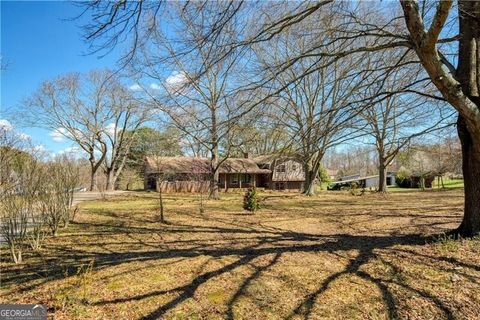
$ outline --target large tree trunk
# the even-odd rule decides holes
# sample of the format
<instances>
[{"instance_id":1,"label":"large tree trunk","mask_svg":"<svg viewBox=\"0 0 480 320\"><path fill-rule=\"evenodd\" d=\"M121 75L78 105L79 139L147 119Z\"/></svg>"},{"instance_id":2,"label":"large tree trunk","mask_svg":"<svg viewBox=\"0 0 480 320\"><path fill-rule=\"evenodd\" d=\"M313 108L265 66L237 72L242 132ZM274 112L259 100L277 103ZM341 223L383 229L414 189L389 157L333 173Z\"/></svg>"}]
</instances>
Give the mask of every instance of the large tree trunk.
<instances>
[{"instance_id":1,"label":"large tree trunk","mask_svg":"<svg viewBox=\"0 0 480 320\"><path fill-rule=\"evenodd\" d=\"M219 159L219 155L218 144L219 146L217 127L217 123L216 106L212 105L210 108L211 115L211 127L210 131L212 144L211 153L211 161L210 165L211 173L210 186L209 199L220 200L219 191L219 165L218 167Z\"/></svg>"},{"instance_id":2,"label":"large tree trunk","mask_svg":"<svg viewBox=\"0 0 480 320\"><path fill-rule=\"evenodd\" d=\"M212 183L212 190L210 198L215 200L219 200L220 199L219 192L219 185L218 187L219 179L219 172L220 171L216 170L215 171L212 176L213 176Z\"/></svg>"},{"instance_id":3,"label":"large tree trunk","mask_svg":"<svg viewBox=\"0 0 480 320\"><path fill-rule=\"evenodd\" d=\"M90 184L89 191L94 191L95 187L95 176L96 172L94 163L90 162L91 169L90 172Z\"/></svg>"},{"instance_id":4,"label":"large tree trunk","mask_svg":"<svg viewBox=\"0 0 480 320\"><path fill-rule=\"evenodd\" d=\"M106 176L107 179L106 184L106 190L111 191L113 191L115 188L115 177L113 168L109 168L111 169L107 169Z\"/></svg>"},{"instance_id":5,"label":"large tree trunk","mask_svg":"<svg viewBox=\"0 0 480 320\"><path fill-rule=\"evenodd\" d=\"M457 128L462 147L462 164L464 180L465 203L463 220L457 231L460 235L469 237L480 234L480 120L477 115L476 119L468 119L461 111L457 123ZM480 113L480 3L477 1L459 1L458 5L459 23L460 34L462 38L459 42L459 52L457 73L456 75L460 80L462 91L471 101L474 105L473 109Z\"/></svg>"},{"instance_id":6,"label":"large tree trunk","mask_svg":"<svg viewBox=\"0 0 480 320\"><path fill-rule=\"evenodd\" d=\"M383 158L381 157L379 157L379 166L378 168L379 172L378 191L383 193L387 192L387 166Z\"/></svg>"},{"instance_id":7,"label":"large tree trunk","mask_svg":"<svg viewBox=\"0 0 480 320\"><path fill-rule=\"evenodd\" d=\"M480 234L480 132L473 133L469 132L464 120L463 117L459 116L457 123L458 132L462 147L462 163L464 182L465 203L463 220L457 231L461 236L470 237Z\"/></svg>"},{"instance_id":8,"label":"large tree trunk","mask_svg":"<svg viewBox=\"0 0 480 320\"><path fill-rule=\"evenodd\" d=\"M10 247L11 256L15 264L23 263L22 262L22 253L21 249L17 250L16 249L14 244L13 243Z\"/></svg>"},{"instance_id":9,"label":"large tree trunk","mask_svg":"<svg viewBox=\"0 0 480 320\"><path fill-rule=\"evenodd\" d=\"M446 21L453 1L440 1L435 14L435 19L428 32L423 23L418 6L413 0L405 0L401 2L405 15L405 20L416 52L432 81L449 103L459 112L458 131L462 146L462 163L464 179L465 205L463 221L456 232L463 236L471 236L480 233L480 118L479 114L480 110L480 1L458 0L459 35L458 64L454 75L452 71L453 65L447 71L438 52L438 38Z\"/></svg>"},{"instance_id":10,"label":"large tree trunk","mask_svg":"<svg viewBox=\"0 0 480 320\"><path fill-rule=\"evenodd\" d=\"M305 182L304 186L303 193L308 196L312 196L315 195L316 179L318 177L320 168L320 162L323 156L320 156L313 160L313 165L310 165L309 162L304 166L305 170Z\"/></svg>"},{"instance_id":11,"label":"large tree trunk","mask_svg":"<svg viewBox=\"0 0 480 320\"><path fill-rule=\"evenodd\" d=\"M125 166L126 160L128 153L126 154L122 160L119 165L114 172L112 180L113 186L113 190L115 189L116 183L117 182L119 178L121 173Z\"/></svg>"},{"instance_id":12,"label":"large tree trunk","mask_svg":"<svg viewBox=\"0 0 480 320\"><path fill-rule=\"evenodd\" d=\"M218 151L216 147L212 152L211 157L211 163L210 186L209 199L219 200L220 199L219 192L219 188L218 186L219 182L219 178L218 157Z\"/></svg>"},{"instance_id":13,"label":"large tree trunk","mask_svg":"<svg viewBox=\"0 0 480 320\"><path fill-rule=\"evenodd\" d=\"M106 152L104 151L101 157L98 161L95 161L94 151L92 148L89 152L89 160L91 168L90 177L90 187L89 191L94 191L96 186L96 174L100 166L104 160L105 158Z\"/></svg>"},{"instance_id":14,"label":"large tree trunk","mask_svg":"<svg viewBox=\"0 0 480 320\"><path fill-rule=\"evenodd\" d=\"M161 187L158 188L159 200L159 205L160 217L160 221L161 223L165 223L164 214L163 194L161 183L161 181L159 180L157 180L157 185Z\"/></svg>"},{"instance_id":15,"label":"large tree trunk","mask_svg":"<svg viewBox=\"0 0 480 320\"><path fill-rule=\"evenodd\" d=\"M307 195L308 196L313 196L315 193L315 175L311 166L307 164L307 165L304 166L305 176L305 181L303 190L303 194Z\"/></svg>"}]
</instances>

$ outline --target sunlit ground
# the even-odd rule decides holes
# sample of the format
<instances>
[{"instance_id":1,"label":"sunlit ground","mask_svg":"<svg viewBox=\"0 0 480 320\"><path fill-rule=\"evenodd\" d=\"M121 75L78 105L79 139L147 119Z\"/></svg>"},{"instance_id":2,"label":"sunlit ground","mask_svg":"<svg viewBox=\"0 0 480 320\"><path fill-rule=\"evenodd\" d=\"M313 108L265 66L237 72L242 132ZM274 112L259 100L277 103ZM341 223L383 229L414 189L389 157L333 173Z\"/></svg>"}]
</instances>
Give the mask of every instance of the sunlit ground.
<instances>
[{"instance_id":1,"label":"sunlit ground","mask_svg":"<svg viewBox=\"0 0 480 320\"><path fill-rule=\"evenodd\" d=\"M218 202L208 201L205 214L199 214L198 197L193 195L167 195L166 210L167 226L157 222L156 193L139 193L118 199L82 203L77 221L55 238L47 239L41 251L24 257L25 263L19 266L9 263L7 249L2 250L1 292L3 302L44 303L56 319L335 319L476 319L480 317L480 240L453 240L443 237L435 240L426 236L441 233L458 225L461 220L463 197L461 188L445 191L405 192L383 195L367 193L362 196L353 196L346 192L324 192L309 198L292 193L260 193L265 198L261 211L251 214L242 209L242 194L227 194Z\"/></svg>"}]
</instances>

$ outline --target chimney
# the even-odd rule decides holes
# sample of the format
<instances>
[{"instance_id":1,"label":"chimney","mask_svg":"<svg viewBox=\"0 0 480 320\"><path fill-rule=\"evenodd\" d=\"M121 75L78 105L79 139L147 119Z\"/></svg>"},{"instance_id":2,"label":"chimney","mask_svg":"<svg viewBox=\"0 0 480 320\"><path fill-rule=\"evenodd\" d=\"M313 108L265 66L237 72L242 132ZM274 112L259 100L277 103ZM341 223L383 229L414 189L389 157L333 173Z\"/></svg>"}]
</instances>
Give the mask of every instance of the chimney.
<instances>
[{"instance_id":1,"label":"chimney","mask_svg":"<svg viewBox=\"0 0 480 320\"><path fill-rule=\"evenodd\" d=\"M250 159L251 157L250 153L246 152L244 152L243 155L245 159Z\"/></svg>"}]
</instances>

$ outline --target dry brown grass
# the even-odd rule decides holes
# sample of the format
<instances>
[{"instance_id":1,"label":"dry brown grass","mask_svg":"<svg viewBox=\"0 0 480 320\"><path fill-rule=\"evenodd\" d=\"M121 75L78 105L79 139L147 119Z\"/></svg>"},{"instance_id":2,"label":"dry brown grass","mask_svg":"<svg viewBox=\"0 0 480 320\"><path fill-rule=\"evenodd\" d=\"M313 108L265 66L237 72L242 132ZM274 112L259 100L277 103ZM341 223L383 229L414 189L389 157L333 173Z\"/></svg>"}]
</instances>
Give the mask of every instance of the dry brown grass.
<instances>
[{"instance_id":1,"label":"dry brown grass","mask_svg":"<svg viewBox=\"0 0 480 320\"><path fill-rule=\"evenodd\" d=\"M153 194L141 193L114 200L83 203L77 221L55 239L48 239L40 252L25 257L26 263L19 267L7 262L6 250L2 249L2 271L1 282L2 302L45 303L57 319L309 319L479 319L480 313L480 240L452 240L444 238L434 241L425 235L437 234L457 226L461 218L463 197L460 191L398 193L387 195L368 194L356 197L344 193L326 192L311 198L290 194L272 193L261 210L253 215L241 210L241 194L226 194L220 202L208 201L206 214L200 215L196 196L168 195L166 202L168 225L157 223L156 204Z\"/></svg>"}]
</instances>

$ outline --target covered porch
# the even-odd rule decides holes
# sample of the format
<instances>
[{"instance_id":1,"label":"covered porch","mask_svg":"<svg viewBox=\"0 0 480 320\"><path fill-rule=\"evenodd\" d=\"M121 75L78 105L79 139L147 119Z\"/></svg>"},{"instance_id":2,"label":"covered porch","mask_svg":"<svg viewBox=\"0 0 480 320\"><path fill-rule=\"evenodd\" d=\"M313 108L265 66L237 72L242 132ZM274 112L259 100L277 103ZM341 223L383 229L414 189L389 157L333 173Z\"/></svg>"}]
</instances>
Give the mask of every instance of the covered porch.
<instances>
[{"instance_id":1,"label":"covered porch","mask_svg":"<svg viewBox=\"0 0 480 320\"><path fill-rule=\"evenodd\" d=\"M219 173L219 188L224 190L226 192L230 189L240 189L254 187L268 187L268 173Z\"/></svg>"}]
</instances>

